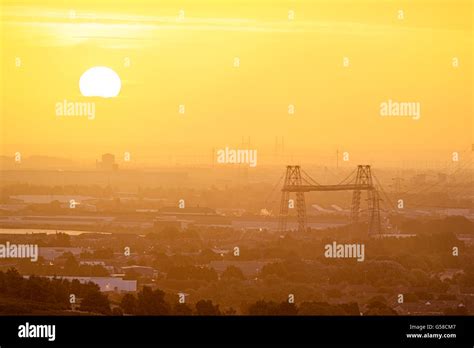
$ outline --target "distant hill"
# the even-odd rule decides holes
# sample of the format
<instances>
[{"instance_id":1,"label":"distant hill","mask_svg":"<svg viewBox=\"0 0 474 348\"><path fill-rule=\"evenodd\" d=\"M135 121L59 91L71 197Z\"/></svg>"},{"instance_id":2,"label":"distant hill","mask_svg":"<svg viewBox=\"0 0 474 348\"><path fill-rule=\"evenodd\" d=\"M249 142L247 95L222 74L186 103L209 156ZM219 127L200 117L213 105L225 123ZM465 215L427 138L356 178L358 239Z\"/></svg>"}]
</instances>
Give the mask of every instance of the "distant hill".
<instances>
[{"instance_id":1,"label":"distant hill","mask_svg":"<svg viewBox=\"0 0 474 348\"><path fill-rule=\"evenodd\" d=\"M16 162L14 156L0 156L0 169L5 170L14 169L18 169L20 165L22 169L59 169L70 168L75 166L75 162L71 160L65 158L45 156L37 155L27 157L23 157L20 164Z\"/></svg>"}]
</instances>

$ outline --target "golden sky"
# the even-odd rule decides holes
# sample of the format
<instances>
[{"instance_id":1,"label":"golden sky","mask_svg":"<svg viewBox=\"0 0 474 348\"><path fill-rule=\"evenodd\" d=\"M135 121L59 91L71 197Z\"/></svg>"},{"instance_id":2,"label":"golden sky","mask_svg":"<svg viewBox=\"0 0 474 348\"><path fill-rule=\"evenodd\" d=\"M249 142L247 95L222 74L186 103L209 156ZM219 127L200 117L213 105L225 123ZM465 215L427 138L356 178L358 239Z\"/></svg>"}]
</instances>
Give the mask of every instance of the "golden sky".
<instances>
[{"instance_id":1,"label":"golden sky","mask_svg":"<svg viewBox=\"0 0 474 348\"><path fill-rule=\"evenodd\" d=\"M142 163L159 164L175 156L208 163L213 149L242 146L242 136L251 141L242 147L259 149L259 163L270 163L275 152L275 137L284 137L285 153L300 161L311 161L339 151L349 151L357 161L419 159L448 160L453 151L464 151L472 144L473 86L473 62L472 0L403 1L331 0L277 1L273 0L105 1L1 1L0 155L11 156L19 150L24 156L45 155L93 161L106 151L119 155L127 150ZM86 70L95 66L107 66L119 74L122 84L120 94L114 98L83 97L79 89L79 79ZM380 116L380 104L388 100L420 103L420 118ZM64 102L95 102L95 118L56 116L55 105ZM179 112L179 105L185 105L184 115ZM289 114L289 105L294 105L294 114Z\"/></svg>"}]
</instances>

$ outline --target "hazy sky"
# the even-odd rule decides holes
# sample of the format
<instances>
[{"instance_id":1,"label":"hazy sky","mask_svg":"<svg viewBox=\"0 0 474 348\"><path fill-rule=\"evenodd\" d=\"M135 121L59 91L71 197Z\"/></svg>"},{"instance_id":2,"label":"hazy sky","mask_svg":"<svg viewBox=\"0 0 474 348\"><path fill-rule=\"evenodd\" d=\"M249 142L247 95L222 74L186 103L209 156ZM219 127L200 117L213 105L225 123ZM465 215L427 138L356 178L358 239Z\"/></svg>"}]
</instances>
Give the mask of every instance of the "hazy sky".
<instances>
[{"instance_id":1,"label":"hazy sky","mask_svg":"<svg viewBox=\"0 0 474 348\"><path fill-rule=\"evenodd\" d=\"M275 152L275 137L284 137L285 152L303 160L327 156L336 150L349 152L354 160L363 162L368 159L383 161L417 159L449 160L452 152L468 150L472 141L473 89L473 62L472 0L423 1L310 0L304 1L247 0L232 1L101 1L31 1L1 1L1 155L11 156L19 150L24 156L43 155L93 160L106 151L119 155L126 151L143 163L159 164L173 157L194 158L209 163L213 148L242 147L242 135L252 142L243 148L258 148L259 163L270 161ZM107 66L119 74L122 84L119 96L107 99L83 97L79 89L79 79L86 70L95 66ZM57 116L56 104L64 102L95 102L95 118ZM380 115L381 103L388 101L420 103L419 118ZM294 114L289 113L289 105L294 105ZM179 112L180 105L184 105L184 114Z\"/></svg>"}]
</instances>

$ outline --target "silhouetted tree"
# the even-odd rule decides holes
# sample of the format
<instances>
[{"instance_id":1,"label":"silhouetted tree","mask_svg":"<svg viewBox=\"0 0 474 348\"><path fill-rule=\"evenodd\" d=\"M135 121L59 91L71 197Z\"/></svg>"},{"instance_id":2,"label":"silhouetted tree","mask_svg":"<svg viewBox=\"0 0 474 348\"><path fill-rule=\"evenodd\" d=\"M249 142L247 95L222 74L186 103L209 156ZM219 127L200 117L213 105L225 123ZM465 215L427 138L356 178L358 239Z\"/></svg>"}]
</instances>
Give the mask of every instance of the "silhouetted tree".
<instances>
[{"instance_id":1,"label":"silhouetted tree","mask_svg":"<svg viewBox=\"0 0 474 348\"><path fill-rule=\"evenodd\" d=\"M129 293L128 293L123 296L123 297L121 301L120 306L126 314L135 314L137 310L137 300L135 296Z\"/></svg>"},{"instance_id":2,"label":"silhouetted tree","mask_svg":"<svg viewBox=\"0 0 474 348\"><path fill-rule=\"evenodd\" d=\"M142 315L166 315L170 314L170 306L164 299L165 293L159 289L153 290L149 287L145 286L138 294L137 309L137 314Z\"/></svg>"},{"instance_id":3,"label":"silhouetted tree","mask_svg":"<svg viewBox=\"0 0 474 348\"><path fill-rule=\"evenodd\" d=\"M189 304L181 303L176 303L173 308L173 314L176 315L180 315L187 316L192 315L192 309L187 305Z\"/></svg>"},{"instance_id":4,"label":"silhouetted tree","mask_svg":"<svg viewBox=\"0 0 474 348\"><path fill-rule=\"evenodd\" d=\"M269 301L269 302L262 300L260 300L255 303L249 306L248 310L248 314L253 315L276 315L277 312L278 314L278 304L273 301Z\"/></svg>"},{"instance_id":5,"label":"silhouetted tree","mask_svg":"<svg viewBox=\"0 0 474 348\"><path fill-rule=\"evenodd\" d=\"M85 311L100 313L108 315L111 313L110 307L108 299L106 295L102 294L97 290L90 290L83 298L80 306L80 310Z\"/></svg>"},{"instance_id":6,"label":"silhouetted tree","mask_svg":"<svg viewBox=\"0 0 474 348\"><path fill-rule=\"evenodd\" d=\"M195 308L196 306L196 313L199 315L215 316L221 314L219 309L219 305L214 305L212 301L210 300L201 300L196 303Z\"/></svg>"}]
</instances>

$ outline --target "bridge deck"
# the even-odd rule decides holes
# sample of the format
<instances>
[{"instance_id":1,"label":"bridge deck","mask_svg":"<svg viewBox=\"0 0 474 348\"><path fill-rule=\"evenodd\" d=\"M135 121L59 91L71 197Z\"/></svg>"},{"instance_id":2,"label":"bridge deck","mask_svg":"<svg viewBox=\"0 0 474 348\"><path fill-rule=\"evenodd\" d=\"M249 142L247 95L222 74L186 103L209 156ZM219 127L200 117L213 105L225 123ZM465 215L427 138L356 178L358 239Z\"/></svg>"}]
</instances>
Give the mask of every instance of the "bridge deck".
<instances>
[{"instance_id":1,"label":"bridge deck","mask_svg":"<svg viewBox=\"0 0 474 348\"><path fill-rule=\"evenodd\" d=\"M357 190L373 190L375 186L366 184L347 184L343 185L285 185L282 189L282 191L295 192L301 192L322 191L334 191Z\"/></svg>"}]
</instances>

